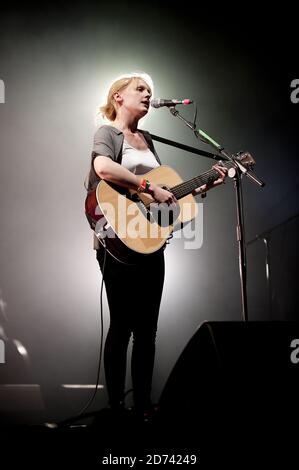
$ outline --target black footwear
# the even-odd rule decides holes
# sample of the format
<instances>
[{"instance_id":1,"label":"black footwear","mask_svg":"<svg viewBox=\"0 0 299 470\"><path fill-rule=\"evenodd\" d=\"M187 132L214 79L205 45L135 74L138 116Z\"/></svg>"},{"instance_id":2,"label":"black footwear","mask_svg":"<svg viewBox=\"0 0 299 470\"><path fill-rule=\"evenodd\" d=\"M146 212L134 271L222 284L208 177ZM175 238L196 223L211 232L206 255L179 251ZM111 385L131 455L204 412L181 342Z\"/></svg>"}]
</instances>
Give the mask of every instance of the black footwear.
<instances>
[{"instance_id":1,"label":"black footwear","mask_svg":"<svg viewBox=\"0 0 299 470\"><path fill-rule=\"evenodd\" d=\"M159 414L160 409L158 405L151 405L141 409L136 408L132 408L132 413L137 423L141 424L145 424L154 423L157 421Z\"/></svg>"}]
</instances>

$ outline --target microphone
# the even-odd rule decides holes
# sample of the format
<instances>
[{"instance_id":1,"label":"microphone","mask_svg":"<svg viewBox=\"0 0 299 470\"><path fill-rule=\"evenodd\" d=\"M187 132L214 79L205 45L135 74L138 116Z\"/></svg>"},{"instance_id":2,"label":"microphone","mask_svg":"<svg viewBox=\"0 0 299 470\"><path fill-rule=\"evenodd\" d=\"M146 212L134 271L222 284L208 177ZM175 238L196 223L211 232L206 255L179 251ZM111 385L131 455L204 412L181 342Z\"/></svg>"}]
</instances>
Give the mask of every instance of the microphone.
<instances>
[{"instance_id":1,"label":"microphone","mask_svg":"<svg viewBox=\"0 0 299 470\"><path fill-rule=\"evenodd\" d=\"M178 100L176 99L165 99L158 98L151 100L151 106L155 108L159 108L164 106L171 107L176 106L174 105L180 104L187 105L192 103L194 102L189 99Z\"/></svg>"}]
</instances>

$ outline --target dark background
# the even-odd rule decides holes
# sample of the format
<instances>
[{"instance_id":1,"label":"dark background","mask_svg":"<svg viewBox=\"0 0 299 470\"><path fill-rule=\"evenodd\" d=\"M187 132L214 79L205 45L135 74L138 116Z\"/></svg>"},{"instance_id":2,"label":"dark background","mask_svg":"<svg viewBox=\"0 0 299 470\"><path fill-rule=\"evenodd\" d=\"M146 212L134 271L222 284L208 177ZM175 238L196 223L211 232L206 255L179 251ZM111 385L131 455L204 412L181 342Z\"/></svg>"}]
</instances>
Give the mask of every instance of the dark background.
<instances>
[{"instance_id":1,"label":"dark background","mask_svg":"<svg viewBox=\"0 0 299 470\"><path fill-rule=\"evenodd\" d=\"M298 157L297 128L299 105L291 102L291 81L298 77L296 15L291 8L268 7L265 12L250 4L206 8L197 3L174 6L170 1L159 5L135 1L126 3L78 2L36 7L27 4L17 9L7 6L2 7L0 23L0 78L5 82L5 103L0 104L0 136L1 148L0 203L1 216L0 275L2 336L11 344L11 359L2 367L4 383L34 383L42 385L42 390L56 390L59 399L50 398L51 416L56 420L76 412L90 395L90 390L57 391L61 384L95 384L98 360L100 329L99 290L101 278L92 248L92 235L85 219L83 181L88 170L97 110L109 83L121 73L144 70L153 77L156 97L193 99L198 105L198 125L229 151L250 150L256 161L255 171L267 184L262 190L245 178L243 185L246 241L270 230L271 293L268 288L265 273L265 245L258 239L247 247L249 320L297 320ZM183 240L173 240L166 250L166 279L157 340L157 356L152 396L157 400L171 370L186 344L204 320L241 320L240 284L235 226L236 222L235 196L232 181L228 179L227 184L209 193L203 207L203 246L196 250L185 250ZM143 127L151 132L205 150L212 150L198 141L186 127L163 108L151 112ZM174 167L185 180L204 171L213 164L208 159L156 143L162 162ZM25 345L29 357L26 366L14 356L13 338ZM100 407L107 403L104 389L95 406ZM189 119L193 119L192 107L181 111ZM104 305L105 333L108 317L106 299Z\"/></svg>"}]
</instances>

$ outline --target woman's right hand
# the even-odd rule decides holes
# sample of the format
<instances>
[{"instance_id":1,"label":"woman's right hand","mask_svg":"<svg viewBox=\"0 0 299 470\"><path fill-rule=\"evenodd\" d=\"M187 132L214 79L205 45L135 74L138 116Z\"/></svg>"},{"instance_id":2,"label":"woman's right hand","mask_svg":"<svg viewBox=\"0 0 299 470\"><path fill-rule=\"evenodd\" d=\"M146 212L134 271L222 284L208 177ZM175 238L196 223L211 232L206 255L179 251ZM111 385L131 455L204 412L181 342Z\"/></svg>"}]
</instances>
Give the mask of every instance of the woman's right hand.
<instances>
[{"instance_id":1,"label":"woman's right hand","mask_svg":"<svg viewBox=\"0 0 299 470\"><path fill-rule=\"evenodd\" d=\"M177 202L177 200L174 195L174 194L169 191L164 189L157 185L153 183L152 182L149 188L149 192L155 200L156 202L161 203L166 203L169 205Z\"/></svg>"}]
</instances>

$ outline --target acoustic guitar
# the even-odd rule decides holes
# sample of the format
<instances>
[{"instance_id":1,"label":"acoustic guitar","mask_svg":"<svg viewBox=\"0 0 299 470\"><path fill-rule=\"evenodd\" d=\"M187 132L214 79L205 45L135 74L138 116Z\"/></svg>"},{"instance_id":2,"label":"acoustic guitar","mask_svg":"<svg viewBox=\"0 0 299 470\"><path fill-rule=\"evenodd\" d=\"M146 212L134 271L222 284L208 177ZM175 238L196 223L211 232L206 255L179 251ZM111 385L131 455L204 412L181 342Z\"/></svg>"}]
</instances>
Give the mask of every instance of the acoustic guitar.
<instances>
[{"instance_id":1,"label":"acoustic guitar","mask_svg":"<svg viewBox=\"0 0 299 470\"><path fill-rule=\"evenodd\" d=\"M102 179L95 189L88 192L85 202L85 213L90 225L101 243L111 255L120 261L129 264L138 264L147 256L165 248L165 243L171 237L175 224L183 224L194 219L198 211L197 203L192 194L197 187L206 184L210 184L219 178L219 174L216 170L211 169L187 181L183 181L176 171L166 165L161 165L142 176L154 183L172 192L176 198L178 202L170 205L157 203L149 193L141 193L123 188ZM255 163L250 153L244 153L238 157L243 166L250 167ZM228 163L222 165L227 167Z\"/></svg>"}]
</instances>

